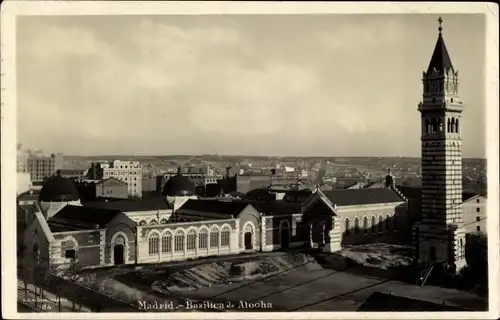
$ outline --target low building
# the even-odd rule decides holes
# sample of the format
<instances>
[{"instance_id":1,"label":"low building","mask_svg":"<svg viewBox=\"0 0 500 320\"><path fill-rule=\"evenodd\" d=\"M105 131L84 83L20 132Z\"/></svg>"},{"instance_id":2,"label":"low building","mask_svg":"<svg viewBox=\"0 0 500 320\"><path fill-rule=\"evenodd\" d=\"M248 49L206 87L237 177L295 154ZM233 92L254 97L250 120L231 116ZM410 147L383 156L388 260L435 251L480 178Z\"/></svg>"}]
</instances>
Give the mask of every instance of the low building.
<instances>
[{"instance_id":1,"label":"low building","mask_svg":"<svg viewBox=\"0 0 500 320\"><path fill-rule=\"evenodd\" d=\"M117 179L111 178L107 179L99 180L81 180L75 183L75 184L80 195L81 199L85 200L108 199L129 199L129 192L128 184L124 182Z\"/></svg>"}]
</instances>

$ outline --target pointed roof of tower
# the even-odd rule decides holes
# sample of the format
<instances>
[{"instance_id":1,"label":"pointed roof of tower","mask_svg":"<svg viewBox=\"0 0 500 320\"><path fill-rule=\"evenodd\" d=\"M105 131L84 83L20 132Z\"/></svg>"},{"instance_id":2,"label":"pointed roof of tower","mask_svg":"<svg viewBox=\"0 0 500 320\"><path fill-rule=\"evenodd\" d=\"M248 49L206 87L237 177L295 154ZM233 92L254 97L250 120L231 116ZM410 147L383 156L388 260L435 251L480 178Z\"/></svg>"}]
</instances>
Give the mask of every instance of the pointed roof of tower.
<instances>
[{"instance_id":1,"label":"pointed roof of tower","mask_svg":"<svg viewBox=\"0 0 500 320\"><path fill-rule=\"evenodd\" d=\"M439 33L438 38L429 66L427 70L427 74L429 74L435 69L442 72L443 71L445 72L449 70L453 70L453 66L447 49L442 34L442 19L441 16L438 20L439 24L439 29L438 27Z\"/></svg>"}]
</instances>

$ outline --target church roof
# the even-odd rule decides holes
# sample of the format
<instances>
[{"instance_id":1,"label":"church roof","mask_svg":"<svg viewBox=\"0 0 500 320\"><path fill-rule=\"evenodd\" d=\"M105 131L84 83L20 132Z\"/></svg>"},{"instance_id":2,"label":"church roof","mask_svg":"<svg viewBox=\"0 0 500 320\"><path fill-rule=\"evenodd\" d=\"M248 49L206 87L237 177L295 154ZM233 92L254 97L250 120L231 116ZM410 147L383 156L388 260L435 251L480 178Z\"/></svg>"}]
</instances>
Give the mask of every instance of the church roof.
<instances>
[{"instance_id":1,"label":"church roof","mask_svg":"<svg viewBox=\"0 0 500 320\"><path fill-rule=\"evenodd\" d=\"M209 199L188 199L178 210L185 210L210 213L215 213L220 214L227 215L231 217L235 217L243 211L250 203L240 201Z\"/></svg>"},{"instance_id":2,"label":"church roof","mask_svg":"<svg viewBox=\"0 0 500 320\"><path fill-rule=\"evenodd\" d=\"M49 229L53 232L58 232L82 230L89 230L103 228L117 216L121 211L116 210L79 206L66 205L58 213L48 220Z\"/></svg>"},{"instance_id":3,"label":"church roof","mask_svg":"<svg viewBox=\"0 0 500 320\"><path fill-rule=\"evenodd\" d=\"M74 183L70 180L61 176L59 172L55 175L50 177L44 182L43 186L40 191L38 199L40 201L50 202L65 201L76 201L80 199L80 196L76 187Z\"/></svg>"},{"instance_id":4,"label":"church roof","mask_svg":"<svg viewBox=\"0 0 500 320\"><path fill-rule=\"evenodd\" d=\"M171 207L163 197L159 196L153 196L144 198L135 200L136 199L130 199L111 201L86 201L82 202L83 206L87 207L104 209L109 210L116 210L122 212L152 211L170 209Z\"/></svg>"},{"instance_id":5,"label":"church roof","mask_svg":"<svg viewBox=\"0 0 500 320\"><path fill-rule=\"evenodd\" d=\"M322 192L332 204L339 206L364 205L402 202L404 201L395 191L389 188L361 188L357 189L340 189L328 191L322 191Z\"/></svg>"},{"instance_id":6,"label":"church roof","mask_svg":"<svg viewBox=\"0 0 500 320\"><path fill-rule=\"evenodd\" d=\"M427 72L428 76L435 69L441 73L446 72L449 70L453 70L453 66L441 32L442 29L440 25L438 39L435 46L434 50ZM442 21L440 19L440 24Z\"/></svg>"}]
</instances>

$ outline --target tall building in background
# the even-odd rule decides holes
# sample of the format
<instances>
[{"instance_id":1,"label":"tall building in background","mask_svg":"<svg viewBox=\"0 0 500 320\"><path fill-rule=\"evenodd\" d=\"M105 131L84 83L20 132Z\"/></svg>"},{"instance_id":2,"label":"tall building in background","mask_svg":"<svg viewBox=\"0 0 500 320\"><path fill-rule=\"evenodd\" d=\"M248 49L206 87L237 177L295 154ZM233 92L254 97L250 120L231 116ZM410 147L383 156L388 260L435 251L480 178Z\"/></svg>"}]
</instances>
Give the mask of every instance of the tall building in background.
<instances>
[{"instance_id":1,"label":"tall building in background","mask_svg":"<svg viewBox=\"0 0 500 320\"><path fill-rule=\"evenodd\" d=\"M18 144L17 147L17 172L28 172L28 150L25 148L20 144Z\"/></svg>"},{"instance_id":2,"label":"tall building in background","mask_svg":"<svg viewBox=\"0 0 500 320\"><path fill-rule=\"evenodd\" d=\"M93 162L88 172L88 178L96 180L107 180L105 179L113 178L126 183L128 187L128 193L129 197L138 197L142 198L142 165L137 161L129 161L116 160L112 161L103 161Z\"/></svg>"},{"instance_id":3,"label":"tall building in background","mask_svg":"<svg viewBox=\"0 0 500 320\"><path fill-rule=\"evenodd\" d=\"M59 154L52 154L49 156L43 156L35 154L30 154L27 159L27 170L31 176L31 181L36 182L42 181L47 178L55 174L59 170L63 168L64 164L64 158L63 154L57 153Z\"/></svg>"},{"instance_id":4,"label":"tall building in background","mask_svg":"<svg viewBox=\"0 0 500 320\"><path fill-rule=\"evenodd\" d=\"M462 197L462 155L461 118L464 107L458 93L459 75L458 71L454 69L443 38L441 24L443 19L439 18L439 32L437 42L427 71L423 73L423 100L419 105L418 109L421 114L422 185L421 200L422 220L417 230L418 260L427 265L444 265L450 269L459 270L465 263L465 232L463 228Z\"/></svg>"}]
</instances>

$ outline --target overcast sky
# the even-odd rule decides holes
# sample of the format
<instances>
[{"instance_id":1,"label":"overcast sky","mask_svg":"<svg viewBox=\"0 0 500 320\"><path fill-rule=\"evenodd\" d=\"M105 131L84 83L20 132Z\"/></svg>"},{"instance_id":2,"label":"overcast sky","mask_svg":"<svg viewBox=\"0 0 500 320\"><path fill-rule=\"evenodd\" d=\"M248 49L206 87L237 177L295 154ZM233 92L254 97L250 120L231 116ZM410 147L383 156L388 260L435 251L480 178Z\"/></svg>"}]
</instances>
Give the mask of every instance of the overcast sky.
<instances>
[{"instance_id":1,"label":"overcast sky","mask_svg":"<svg viewBox=\"0 0 500 320\"><path fill-rule=\"evenodd\" d=\"M416 110L422 94L421 73L427 68L437 37L437 15L351 15L183 16L112 16L20 17L17 24L18 140L25 146L51 152L85 155L108 154L223 154L323 156L420 156L420 115ZM461 73L460 95L467 107L463 119L463 151L465 157L485 157L485 78L485 18L479 15L443 15L443 35L454 66Z\"/></svg>"}]
</instances>

